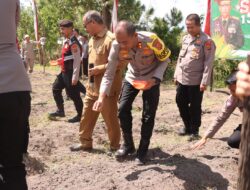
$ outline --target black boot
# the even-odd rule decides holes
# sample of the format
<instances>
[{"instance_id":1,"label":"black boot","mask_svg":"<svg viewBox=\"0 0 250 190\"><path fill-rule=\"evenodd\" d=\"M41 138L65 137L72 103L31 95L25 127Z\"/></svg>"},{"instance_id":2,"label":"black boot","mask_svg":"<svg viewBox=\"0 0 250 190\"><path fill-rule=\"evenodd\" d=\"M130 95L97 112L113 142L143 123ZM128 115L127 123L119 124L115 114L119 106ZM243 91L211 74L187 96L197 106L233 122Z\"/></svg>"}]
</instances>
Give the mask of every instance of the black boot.
<instances>
[{"instance_id":1,"label":"black boot","mask_svg":"<svg viewBox=\"0 0 250 190\"><path fill-rule=\"evenodd\" d=\"M130 154L133 154L135 152L135 148L133 140L132 134L123 134L124 143L121 145L120 149L116 151L115 156L118 158L125 157Z\"/></svg>"},{"instance_id":2,"label":"black boot","mask_svg":"<svg viewBox=\"0 0 250 190\"><path fill-rule=\"evenodd\" d=\"M57 111L52 113L49 113L49 117L65 117L64 107L65 106L61 105L56 106L58 107Z\"/></svg>"},{"instance_id":3,"label":"black boot","mask_svg":"<svg viewBox=\"0 0 250 190\"><path fill-rule=\"evenodd\" d=\"M141 139L140 142L140 144L137 152L136 159L135 161L140 165L145 164L147 160L146 158L148 150L148 149L150 142L149 140L145 140Z\"/></svg>"},{"instance_id":4,"label":"black boot","mask_svg":"<svg viewBox=\"0 0 250 190\"><path fill-rule=\"evenodd\" d=\"M81 118L79 115L76 116L68 120L69 123L73 123L80 122Z\"/></svg>"},{"instance_id":5,"label":"black boot","mask_svg":"<svg viewBox=\"0 0 250 190\"><path fill-rule=\"evenodd\" d=\"M190 123L188 121L184 121L184 127L183 127L178 131L178 135L182 136L189 135L191 134L191 130Z\"/></svg>"}]
</instances>

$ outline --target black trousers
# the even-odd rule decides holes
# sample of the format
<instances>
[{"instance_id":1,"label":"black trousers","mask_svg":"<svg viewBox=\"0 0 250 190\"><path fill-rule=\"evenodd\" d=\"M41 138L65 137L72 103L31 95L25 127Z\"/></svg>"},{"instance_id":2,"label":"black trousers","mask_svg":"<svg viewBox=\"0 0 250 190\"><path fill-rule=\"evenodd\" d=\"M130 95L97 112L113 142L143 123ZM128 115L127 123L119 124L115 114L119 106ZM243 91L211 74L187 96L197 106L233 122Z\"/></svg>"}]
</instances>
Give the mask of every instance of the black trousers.
<instances>
[{"instance_id":1,"label":"black trousers","mask_svg":"<svg viewBox=\"0 0 250 190\"><path fill-rule=\"evenodd\" d=\"M72 71L68 72L64 72L66 73L61 72L57 77L53 84L53 93L54 99L56 103L58 108L63 107L63 103L64 103L62 95L62 90L65 88L69 97L73 100L78 116L81 116L82 114L83 106L83 102L80 96L80 90L81 86L79 80L77 84L78 85L73 86L72 83Z\"/></svg>"},{"instance_id":2,"label":"black trousers","mask_svg":"<svg viewBox=\"0 0 250 190\"><path fill-rule=\"evenodd\" d=\"M29 92L13 92L9 93L0 94L0 190L27 190L26 177L26 173L24 164L22 163L23 157L23 153L27 142L25 142L28 135L27 124L30 112L30 104L31 98Z\"/></svg>"},{"instance_id":3,"label":"black trousers","mask_svg":"<svg viewBox=\"0 0 250 190\"><path fill-rule=\"evenodd\" d=\"M230 147L233 148L239 149L241 138L241 132L242 124L240 124L234 131L232 135L229 137L227 142Z\"/></svg>"},{"instance_id":4,"label":"black trousers","mask_svg":"<svg viewBox=\"0 0 250 190\"><path fill-rule=\"evenodd\" d=\"M159 86L160 85L156 85L151 88L151 89L145 91L144 90L142 95L143 101L142 123L141 130L141 139L140 143L139 150L138 150L140 154L145 155L147 152L150 143L150 139L152 135L153 127L154 129L156 111L158 106L160 93ZM133 101L140 91L136 89L128 82L124 80L121 95L119 101L119 105L118 116L120 120L120 123L123 133L127 135L132 135L132 115L131 113Z\"/></svg>"},{"instance_id":5,"label":"black trousers","mask_svg":"<svg viewBox=\"0 0 250 190\"><path fill-rule=\"evenodd\" d=\"M203 92L200 91L200 87L199 85L191 86L183 85L179 83L177 87L176 102L179 109L180 115L183 121L185 126L186 132L190 134L194 134L199 132L199 128L201 124L201 114L202 112L201 105L203 97Z\"/></svg>"}]
</instances>

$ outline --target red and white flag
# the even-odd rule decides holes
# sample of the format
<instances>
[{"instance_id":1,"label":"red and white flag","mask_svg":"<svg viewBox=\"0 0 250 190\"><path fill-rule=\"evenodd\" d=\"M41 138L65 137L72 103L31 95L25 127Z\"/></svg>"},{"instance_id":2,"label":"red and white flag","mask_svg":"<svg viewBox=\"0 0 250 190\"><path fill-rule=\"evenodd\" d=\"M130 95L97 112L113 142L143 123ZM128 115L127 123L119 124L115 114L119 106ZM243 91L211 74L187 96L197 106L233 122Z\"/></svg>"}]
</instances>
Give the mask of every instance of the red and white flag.
<instances>
[{"instance_id":1,"label":"red and white flag","mask_svg":"<svg viewBox=\"0 0 250 190\"><path fill-rule=\"evenodd\" d=\"M32 0L32 6L34 17L34 28L36 41L40 40L39 39L38 30L38 20L37 9L35 0Z\"/></svg>"},{"instance_id":2,"label":"red and white flag","mask_svg":"<svg viewBox=\"0 0 250 190\"><path fill-rule=\"evenodd\" d=\"M211 0L207 0L207 10L205 18L203 27L203 31L210 36L211 34Z\"/></svg>"},{"instance_id":3,"label":"red and white flag","mask_svg":"<svg viewBox=\"0 0 250 190\"><path fill-rule=\"evenodd\" d=\"M119 1L118 0L114 0L113 8L112 15L111 28L111 30L113 33L118 22L118 3Z\"/></svg>"}]
</instances>

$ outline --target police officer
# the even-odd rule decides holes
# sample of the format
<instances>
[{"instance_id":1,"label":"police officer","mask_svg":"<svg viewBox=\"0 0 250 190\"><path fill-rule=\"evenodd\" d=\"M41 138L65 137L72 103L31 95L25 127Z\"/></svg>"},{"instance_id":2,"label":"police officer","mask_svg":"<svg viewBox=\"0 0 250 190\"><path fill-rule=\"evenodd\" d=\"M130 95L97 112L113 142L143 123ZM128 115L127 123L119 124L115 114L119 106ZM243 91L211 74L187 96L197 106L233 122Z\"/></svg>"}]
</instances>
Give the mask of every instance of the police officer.
<instances>
[{"instance_id":1,"label":"police officer","mask_svg":"<svg viewBox=\"0 0 250 190\"><path fill-rule=\"evenodd\" d=\"M213 35L217 34L223 36L226 43L232 45L233 47L233 49L240 49L244 44L244 37L241 26L240 20L236 17L230 16L231 6L231 0L217 0L216 2L218 3L219 9L221 15L213 21L212 29L213 33Z\"/></svg>"},{"instance_id":2,"label":"police officer","mask_svg":"<svg viewBox=\"0 0 250 190\"><path fill-rule=\"evenodd\" d=\"M146 156L150 142L154 125L156 112L158 106L160 93L160 82L161 82L168 63L169 62L170 50L166 48L161 39L153 33L147 32L136 32L135 26L131 23L127 21L121 21L116 28L115 33L116 37L116 41L112 44L112 48L109 57L109 62L101 84L100 93L98 100L93 107L94 110L101 110L104 106L105 98L110 97L110 89L113 82L115 82L115 77L114 79L116 69L119 64L119 61L125 61L129 63L122 89L121 95L119 101L119 106L118 117L119 117L122 130L124 143L116 153L117 158L124 157L135 152L135 148L132 133L132 116L131 112L133 103L135 98L142 89L143 93L143 109L141 133L141 137L136 160L140 164L146 163Z\"/></svg>"},{"instance_id":3,"label":"police officer","mask_svg":"<svg viewBox=\"0 0 250 190\"><path fill-rule=\"evenodd\" d=\"M63 46L62 51L61 73L57 77L57 78L53 84L53 94L57 107L57 111L48 115L51 117L65 117L64 107L64 103L62 95L62 90L65 88L69 96L73 100L77 113L77 115L71 119L67 121L72 123L79 122L82 114L83 104L82 100L80 96L80 88L79 75L81 59L81 46L78 40L73 34L73 22L69 20L64 19L59 22L60 30L62 34L66 39Z\"/></svg>"},{"instance_id":4,"label":"police officer","mask_svg":"<svg viewBox=\"0 0 250 190\"><path fill-rule=\"evenodd\" d=\"M114 39L114 35L110 32L107 29L100 14L95 11L88 11L83 18L83 24L87 32L92 36L89 42L89 63L95 67L89 69L89 78L87 88L87 92L86 96L84 100L84 112L80 124L79 137L80 135L80 144L77 144L70 147L71 151L87 150L91 150L93 147L93 141L92 139L93 131L100 113L92 110L93 104L98 98L101 81L107 65L108 60L108 56L110 52L112 42ZM116 70L115 81L111 88L110 97L106 99L105 105L101 113L107 127L108 135L110 142L110 147L111 151L118 149L120 144L120 128L119 121L117 117L117 105L118 97L120 93L122 80L122 66Z\"/></svg>"},{"instance_id":5,"label":"police officer","mask_svg":"<svg viewBox=\"0 0 250 190\"><path fill-rule=\"evenodd\" d=\"M174 79L177 86L176 102L180 112L180 115L184 123L184 128L181 129L179 133L181 135L191 135L190 139L198 137L199 128L201 124L201 105L203 96L203 92L207 89L206 88L210 83L212 68L213 63L215 54L215 47L214 43L210 38L210 37L201 31L200 17L196 14L190 14L186 19L186 23L188 34L183 37L181 50L179 56L177 63L176 68L174 75Z\"/></svg>"},{"instance_id":6,"label":"police officer","mask_svg":"<svg viewBox=\"0 0 250 190\"><path fill-rule=\"evenodd\" d=\"M202 146L206 143L208 139L213 137L223 125L237 107L242 113L243 109L243 104L241 100L236 96L236 77L237 71L233 71L228 77L225 82L227 84L230 91L230 94L225 103L220 113L213 122L209 128L206 132L203 138L194 145L193 148L198 148ZM228 143L230 147L235 148L239 148L240 143L241 123L234 131L234 132L228 139Z\"/></svg>"},{"instance_id":7,"label":"police officer","mask_svg":"<svg viewBox=\"0 0 250 190\"><path fill-rule=\"evenodd\" d=\"M39 44L41 42L32 41L30 40L30 36L26 34L24 37L24 41L22 43L22 50L21 48L22 52L21 53L24 60L26 70L28 71L29 69L29 73L32 73L33 71L35 57L34 48L35 50L35 45Z\"/></svg>"},{"instance_id":8,"label":"police officer","mask_svg":"<svg viewBox=\"0 0 250 190\"><path fill-rule=\"evenodd\" d=\"M16 29L19 21L20 11L20 4L19 0L0 0L0 26L2 26L0 34L0 190L28 190L25 177L26 175L25 166L23 163L23 155L26 138L28 136L27 125L29 117L31 96L30 98L31 85L20 56L17 50L16 41Z\"/></svg>"}]
</instances>

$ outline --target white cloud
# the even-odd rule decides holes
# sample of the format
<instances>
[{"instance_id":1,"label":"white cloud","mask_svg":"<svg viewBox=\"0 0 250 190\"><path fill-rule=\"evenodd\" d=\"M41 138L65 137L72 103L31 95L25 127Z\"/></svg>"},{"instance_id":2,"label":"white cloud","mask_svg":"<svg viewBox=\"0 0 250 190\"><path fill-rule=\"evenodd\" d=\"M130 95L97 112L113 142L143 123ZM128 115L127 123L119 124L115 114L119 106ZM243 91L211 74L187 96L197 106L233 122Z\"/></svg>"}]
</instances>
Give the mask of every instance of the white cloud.
<instances>
[{"instance_id":1,"label":"white cloud","mask_svg":"<svg viewBox=\"0 0 250 190\"><path fill-rule=\"evenodd\" d=\"M207 5L207 1L205 0L140 0L142 4L143 4L147 7L146 8L152 7L155 9L155 13L154 15L158 17L163 17L168 13L170 13L170 10L174 7L175 7L182 11L184 19L188 14L193 13L197 13L198 15L205 14Z\"/></svg>"}]
</instances>

